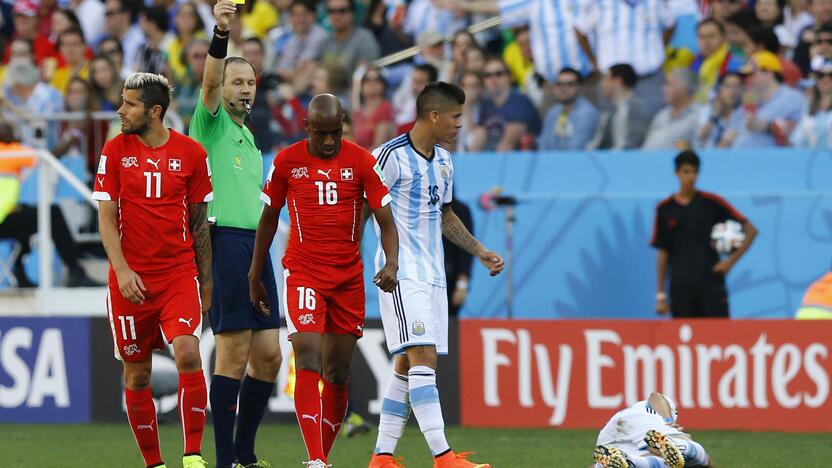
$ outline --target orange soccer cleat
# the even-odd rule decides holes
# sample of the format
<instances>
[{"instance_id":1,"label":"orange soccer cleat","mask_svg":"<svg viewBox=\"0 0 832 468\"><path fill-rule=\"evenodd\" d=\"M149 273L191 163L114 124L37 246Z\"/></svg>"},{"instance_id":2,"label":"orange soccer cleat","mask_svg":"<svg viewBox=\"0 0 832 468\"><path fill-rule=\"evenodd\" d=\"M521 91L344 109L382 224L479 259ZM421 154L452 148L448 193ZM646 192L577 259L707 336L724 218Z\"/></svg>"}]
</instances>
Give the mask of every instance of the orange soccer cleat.
<instances>
[{"instance_id":1,"label":"orange soccer cleat","mask_svg":"<svg viewBox=\"0 0 832 468\"><path fill-rule=\"evenodd\" d=\"M434 468L491 468L491 464L478 464L467 460L468 455L475 453L473 452L466 452L454 453L452 450L439 457L435 458Z\"/></svg>"},{"instance_id":2,"label":"orange soccer cleat","mask_svg":"<svg viewBox=\"0 0 832 468\"><path fill-rule=\"evenodd\" d=\"M389 454L374 454L367 468L404 468L402 461L405 459L402 457L393 458L393 456Z\"/></svg>"}]
</instances>

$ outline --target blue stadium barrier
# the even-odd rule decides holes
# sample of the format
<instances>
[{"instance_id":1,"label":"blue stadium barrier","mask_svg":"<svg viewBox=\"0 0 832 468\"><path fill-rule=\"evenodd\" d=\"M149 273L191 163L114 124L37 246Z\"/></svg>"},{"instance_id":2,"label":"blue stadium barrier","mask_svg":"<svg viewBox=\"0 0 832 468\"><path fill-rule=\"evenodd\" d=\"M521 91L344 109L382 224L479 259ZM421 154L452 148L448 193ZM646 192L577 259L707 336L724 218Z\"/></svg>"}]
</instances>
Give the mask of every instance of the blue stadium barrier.
<instances>
[{"instance_id":1,"label":"blue stadium barrier","mask_svg":"<svg viewBox=\"0 0 832 468\"><path fill-rule=\"evenodd\" d=\"M497 186L520 199L514 238L515 252L513 313L517 318L653 318L656 254L649 246L655 205L678 188L672 165L673 151L637 152L599 152L474 154L454 156L456 197L473 208L476 235L489 246L504 253L504 215L502 211L485 212L478 207L479 196ZM733 318L780 318L792 316L808 284L832 266L832 153L789 150L703 151L703 167L698 187L724 196L759 228L760 234L751 250L736 266L728 278ZM462 317L506 317L507 309L505 298L506 277L489 278L479 265L475 265L469 298L462 312ZM377 241L370 228L363 245L367 282L367 317L378 317L377 294L370 280ZM265 156L264 165L270 165L273 155Z\"/></svg>"},{"instance_id":2,"label":"blue stadium barrier","mask_svg":"<svg viewBox=\"0 0 832 468\"><path fill-rule=\"evenodd\" d=\"M477 206L480 195L498 186L519 199L514 237L514 318L654 318L655 252L649 246L656 203L678 189L672 162L675 152L653 152L600 152L479 154L455 156L455 195L473 209L476 235L494 249L504 253L504 216L501 211L485 212ZM754 245L727 277L733 318L780 318L792 316L808 284L830 268L832 253L832 153L792 150L704 151L699 188L722 195L756 225L760 233ZM463 317L507 317L505 275L490 279L480 265L475 265L469 297L461 313ZM365 265L370 265L377 241L369 230L364 246ZM368 280L368 317L378 316L377 295Z\"/></svg>"}]
</instances>

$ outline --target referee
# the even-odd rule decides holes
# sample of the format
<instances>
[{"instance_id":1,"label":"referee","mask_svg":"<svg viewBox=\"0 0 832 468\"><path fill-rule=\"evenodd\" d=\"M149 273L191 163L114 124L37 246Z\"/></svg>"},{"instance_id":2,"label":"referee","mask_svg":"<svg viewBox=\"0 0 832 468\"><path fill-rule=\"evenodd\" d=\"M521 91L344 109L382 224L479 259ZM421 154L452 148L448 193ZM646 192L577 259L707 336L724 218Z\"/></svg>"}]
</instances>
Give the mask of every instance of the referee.
<instances>
[{"instance_id":1,"label":"referee","mask_svg":"<svg viewBox=\"0 0 832 468\"><path fill-rule=\"evenodd\" d=\"M216 25L205 67L201 92L190 126L190 136L202 144L208 153L214 195L208 213L212 228L213 273L214 277L213 302L209 315L216 342L216 361L210 387L210 401L212 409L218 467L230 467L236 464L246 467L267 466L255 457L254 446L256 432L273 391L281 360L278 338L279 314L275 309L268 317L255 311L250 302L247 276L252 258L255 234L262 208L260 198L263 176L263 160L251 132L244 124L252 105L256 89L255 71L249 63L238 57L226 58L230 23L237 8L231 0L220 0L213 6ZM262 281L267 288L270 304L277 304L277 291L272 266L270 261L263 270Z\"/></svg>"}]
</instances>

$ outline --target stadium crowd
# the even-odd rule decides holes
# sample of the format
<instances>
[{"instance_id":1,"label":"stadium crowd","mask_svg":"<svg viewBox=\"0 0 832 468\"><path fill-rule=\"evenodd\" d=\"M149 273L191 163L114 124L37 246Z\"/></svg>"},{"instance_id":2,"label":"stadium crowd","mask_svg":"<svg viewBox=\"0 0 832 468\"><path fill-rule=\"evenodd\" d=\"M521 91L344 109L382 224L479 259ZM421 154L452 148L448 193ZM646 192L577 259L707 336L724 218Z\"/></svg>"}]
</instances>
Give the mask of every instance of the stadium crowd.
<instances>
[{"instance_id":1,"label":"stadium crowd","mask_svg":"<svg viewBox=\"0 0 832 468\"><path fill-rule=\"evenodd\" d=\"M411 126L415 118L415 97L427 82L439 79L461 85L467 94L463 129L453 149L458 152L533 150L725 148L793 147L828 148L832 101L832 0L706 0L581 0L576 2L527 0L247 0L229 43L229 55L242 56L255 67L259 82L250 124L261 151L272 152L302 138L306 103L313 95L328 91L340 96L351 117L350 137L371 149ZM51 124L44 135L24 119L67 111L117 110L123 79L134 70L165 74L176 87L167 125L185 132L196 105L213 23L211 0L39 0L3 0L2 7L2 119L15 124L24 144L34 144L37 137L58 155L83 147L91 170L104 140L118 131L118 126L87 120ZM420 46L417 56L379 69L375 60L413 45ZM496 14L503 18L501 27L471 34L464 28ZM694 38L687 47L670 47L672 35Z\"/></svg>"}]
</instances>

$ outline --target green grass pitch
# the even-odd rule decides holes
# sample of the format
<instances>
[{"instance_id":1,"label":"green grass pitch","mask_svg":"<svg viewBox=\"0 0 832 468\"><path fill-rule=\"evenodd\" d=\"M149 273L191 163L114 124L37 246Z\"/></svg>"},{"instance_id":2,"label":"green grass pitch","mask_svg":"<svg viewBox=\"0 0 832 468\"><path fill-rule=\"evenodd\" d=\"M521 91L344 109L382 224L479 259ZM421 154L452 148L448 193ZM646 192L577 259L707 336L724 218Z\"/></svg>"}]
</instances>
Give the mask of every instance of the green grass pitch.
<instances>
[{"instance_id":1,"label":"green grass pitch","mask_svg":"<svg viewBox=\"0 0 832 468\"><path fill-rule=\"evenodd\" d=\"M60 425L22 425L0 424L0 466L7 468L27 467L50 468L133 467L140 468L144 466L126 422L122 424ZM581 430L448 428L448 439L457 451L471 450L477 452L472 460L490 463L497 468L556 467L588 467L597 431ZM758 468L763 467L812 467L829 466L832 450L829 434L751 433L712 431L694 431L694 435L712 455L716 467ZM262 427L258 436L258 456L271 461L273 467L300 467L306 453L296 426L270 424ZM375 429L369 433L352 439L338 438L329 461L336 468L365 468L375 441ZM417 427L410 424L399 446L399 455L404 455L407 468L432 467L431 457ZM168 467L181 467L182 438L178 426L167 424L160 428L163 453ZM205 433L203 454L213 468L213 435L209 426Z\"/></svg>"}]
</instances>

